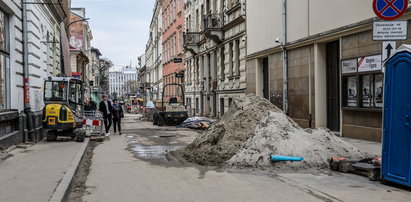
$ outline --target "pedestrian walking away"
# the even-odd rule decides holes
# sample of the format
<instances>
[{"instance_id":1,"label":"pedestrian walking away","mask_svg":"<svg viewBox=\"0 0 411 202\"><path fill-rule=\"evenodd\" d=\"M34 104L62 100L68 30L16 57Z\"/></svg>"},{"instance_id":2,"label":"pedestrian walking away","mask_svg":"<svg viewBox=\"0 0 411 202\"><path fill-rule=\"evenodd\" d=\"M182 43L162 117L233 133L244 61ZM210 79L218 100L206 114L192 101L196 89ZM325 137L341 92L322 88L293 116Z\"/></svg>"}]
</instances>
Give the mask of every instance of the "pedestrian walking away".
<instances>
[{"instance_id":1,"label":"pedestrian walking away","mask_svg":"<svg viewBox=\"0 0 411 202\"><path fill-rule=\"evenodd\" d=\"M119 135L121 135L122 134L121 129L121 119L125 117L124 116L123 106L120 104L119 103L118 99L115 99L113 102L113 117L114 129L114 133L118 132L117 131L116 129L118 128Z\"/></svg>"},{"instance_id":2,"label":"pedestrian walking away","mask_svg":"<svg viewBox=\"0 0 411 202\"><path fill-rule=\"evenodd\" d=\"M96 111L97 109L97 105L95 101L91 98L90 97L89 104L91 111Z\"/></svg>"},{"instance_id":3,"label":"pedestrian walking away","mask_svg":"<svg viewBox=\"0 0 411 202\"><path fill-rule=\"evenodd\" d=\"M107 95L103 95L102 98L102 100L99 105L99 110L103 115L104 122L106 134L110 133L109 132L110 126L111 128L112 123L113 107L111 101L109 101Z\"/></svg>"}]
</instances>

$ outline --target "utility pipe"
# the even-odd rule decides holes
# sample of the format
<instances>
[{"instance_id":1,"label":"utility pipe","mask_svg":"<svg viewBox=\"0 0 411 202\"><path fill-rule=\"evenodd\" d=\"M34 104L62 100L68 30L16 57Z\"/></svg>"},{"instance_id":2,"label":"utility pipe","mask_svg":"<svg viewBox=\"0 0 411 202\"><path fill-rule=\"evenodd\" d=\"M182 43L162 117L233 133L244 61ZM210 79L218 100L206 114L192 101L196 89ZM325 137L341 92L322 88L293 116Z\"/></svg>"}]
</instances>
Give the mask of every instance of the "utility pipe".
<instances>
[{"instance_id":1,"label":"utility pipe","mask_svg":"<svg viewBox=\"0 0 411 202\"><path fill-rule=\"evenodd\" d=\"M24 105L25 121L26 125L24 133L24 142L34 141L34 137L32 136L32 132L33 126L31 109L30 104L30 99L29 78L28 53L29 53L28 48L28 35L27 14L27 6L26 1L22 0L21 7L22 5L22 25L23 47L23 57L22 55L23 63L23 81Z\"/></svg>"},{"instance_id":2,"label":"utility pipe","mask_svg":"<svg viewBox=\"0 0 411 202\"><path fill-rule=\"evenodd\" d=\"M289 114L288 107L288 53L286 48L287 40L287 0L282 0L282 37L283 61L283 110L285 114Z\"/></svg>"},{"instance_id":3,"label":"utility pipe","mask_svg":"<svg viewBox=\"0 0 411 202\"><path fill-rule=\"evenodd\" d=\"M312 51L311 50L311 46L309 46L309 63L308 65L309 69L308 74L309 85L308 83L309 91L308 89L309 95L308 97L309 101L309 124L309 128L312 128L312 85L311 81L312 77L311 64L312 60L311 59L311 55Z\"/></svg>"},{"instance_id":4,"label":"utility pipe","mask_svg":"<svg viewBox=\"0 0 411 202\"><path fill-rule=\"evenodd\" d=\"M22 3L22 17L23 25L22 23L23 45L23 73L24 99L24 110L26 111L30 111L29 87L29 76L28 57L28 44L27 15L27 5L23 0Z\"/></svg>"}]
</instances>

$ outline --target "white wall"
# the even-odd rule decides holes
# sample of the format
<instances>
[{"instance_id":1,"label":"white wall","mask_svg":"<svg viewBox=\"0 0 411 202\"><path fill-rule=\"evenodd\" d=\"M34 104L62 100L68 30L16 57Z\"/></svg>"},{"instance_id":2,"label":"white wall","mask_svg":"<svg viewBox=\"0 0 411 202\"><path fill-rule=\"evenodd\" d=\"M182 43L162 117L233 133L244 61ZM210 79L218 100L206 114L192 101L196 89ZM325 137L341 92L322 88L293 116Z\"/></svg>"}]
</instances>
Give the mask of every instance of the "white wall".
<instances>
[{"instance_id":1,"label":"white wall","mask_svg":"<svg viewBox=\"0 0 411 202\"><path fill-rule=\"evenodd\" d=\"M30 102L32 111L40 111L44 106L43 95L44 87L44 80L50 76L55 76L61 71L60 58L60 44L55 44L53 49L53 37L56 41L60 41L60 25L45 6L39 5L33 5L27 4L28 28L29 54L28 58L30 81ZM47 38L47 33L49 33L49 38Z\"/></svg>"},{"instance_id":2,"label":"white wall","mask_svg":"<svg viewBox=\"0 0 411 202\"><path fill-rule=\"evenodd\" d=\"M17 109L21 112L24 108L23 85L23 58L22 54L23 50L22 41L22 35L21 28L22 30L21 15L21 9L16 5L20 5L20 1L16 0L5 0L0 2L3 4L7 5L7 7L1 6L5 10L9 13L10 23L9 25L10 29L10 91L9 96L10 106L11 109Z\"/></svg>"},{"instance_id":3,"label":"white wall","mask_svg":"<svg viewBox=\"0 0 411 202\"><path fill-rule=\"evenodd\" d=\"M267 49L280 45L275 43L276 37L281 37L282 30L281 29L282 18L281 17L282 7L281 0L249 0L245 2L247 3L246 8L247 38L247 55L251 54Z\"/></svg>"},{"instance_id":4,"label":"white wall","mask_svg":"<svg viewBox=\"0 0 411 202\"><path fill-rule=\"evenodd\" d=\"M287 41L291 42L324 32L335 29L355 23L375 17L372 7L372 0L287 0ZM280 45L275 42L275 37L282 37L282 0L247 0L247 53L248 55L274 47Z\"/></svg>"},{"instance_id":5,"label":"white wall","mask_svg":"<svg viewBox=\"0 0 411 202\"><path fill-rule=\"evenodd\" d=\"M375 17L372 7L372 0L314 0L310 0L310 11L309 9L310 17L310 35L317 34L329 30L352 24L369 18ZM299 0L290 0L293 1L301 1Z\"/></svg>"}]
</instances>

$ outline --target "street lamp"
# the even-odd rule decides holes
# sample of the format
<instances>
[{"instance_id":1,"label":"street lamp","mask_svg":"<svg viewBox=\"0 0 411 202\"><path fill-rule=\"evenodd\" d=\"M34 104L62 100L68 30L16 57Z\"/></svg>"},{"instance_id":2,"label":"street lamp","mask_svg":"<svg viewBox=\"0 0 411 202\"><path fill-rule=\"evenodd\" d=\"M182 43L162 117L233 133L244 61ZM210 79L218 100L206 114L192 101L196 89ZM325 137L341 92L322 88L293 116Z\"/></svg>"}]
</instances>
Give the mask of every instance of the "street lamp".
<instances>
[{"instance_id":1,"label":"street lamp","mask_svg":"<svg viewBox=\"0 0 411 202\"><path fill-rule=\"evenodd\" d=\"M90 20L90 18L85 18L83 19L77 20L70 23L66 26L66 30L68 30L70 26L74 24L75 23L80 22L84 22Z\"/></svg>"}]
</instances>

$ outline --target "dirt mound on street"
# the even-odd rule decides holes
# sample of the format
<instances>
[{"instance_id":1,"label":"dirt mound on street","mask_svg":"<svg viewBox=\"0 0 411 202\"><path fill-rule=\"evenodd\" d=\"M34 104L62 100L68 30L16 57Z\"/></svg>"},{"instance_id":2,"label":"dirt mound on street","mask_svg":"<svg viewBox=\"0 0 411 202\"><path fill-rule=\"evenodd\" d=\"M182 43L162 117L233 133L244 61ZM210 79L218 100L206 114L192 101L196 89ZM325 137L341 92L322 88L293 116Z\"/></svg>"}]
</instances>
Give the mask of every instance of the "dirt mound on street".
<instances>
[{"instance_id":1,"label":"dirt mound on street","mask_svg":"<svg viewBox=\"0 0 411 202\"><path fill-rule=\"evenodd\" d=\"M190 145L180 152L187 160L201 165L214 166L220 166L242 168L246 167L251 168L324 168L328 166L328 159L335 156L357 159L364 158L366 154L353 146L345 142L340 138L332 134L329 130L324 128L316 129L304 129L299 126L274 105L265 99L251 95L247 95L246 97L234 100L228 112L218 121L193 141ZM297 162L290 162L272 163L270 159L271 155L292 156L303 157L305 161Z\"/></svg>"},{"instance_id":2,"label":"dirt mound on street","mask_svg":"<svg viewBox=\"0 0 411 202\"><path fill-rule=\"evenodd\" d=\"M327 129L323 128L315 129L303 129L283 113L272 112L259 124L255 130L255 135L244 143L240 151L225 163L227 167L246 167L273 168L273 166L277 168L287 167L300 168L327 168L329 159L334 156L343 157L350 157L354 159L359 159L364 158L366 154L353 146L347 143L340 138L334 135ZM295 156L305 158L303 162L290 162L272 163L270 159L270 155Z\"/></svg>"},{"instance_id":3,"label":"dirt mound on street","mask_svg":"<svg viewBox=\"0 0 411 202\"><path fill-rule=\"evenodd\" d=\"M254 136L254 131L259 122L269 114L269 112L282 112L278 108L267 100L262 98L250 95L248 95L243 98L233 100L229 110L220 120L215 123L206 131L197 138L183 151L183 156L190 161L202 165L217 166L222 164L238 152L241 147L249 138Z\"/></svg>"}]
</instances>

